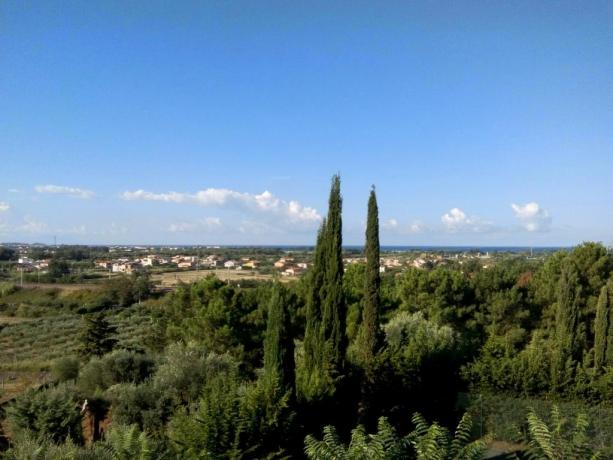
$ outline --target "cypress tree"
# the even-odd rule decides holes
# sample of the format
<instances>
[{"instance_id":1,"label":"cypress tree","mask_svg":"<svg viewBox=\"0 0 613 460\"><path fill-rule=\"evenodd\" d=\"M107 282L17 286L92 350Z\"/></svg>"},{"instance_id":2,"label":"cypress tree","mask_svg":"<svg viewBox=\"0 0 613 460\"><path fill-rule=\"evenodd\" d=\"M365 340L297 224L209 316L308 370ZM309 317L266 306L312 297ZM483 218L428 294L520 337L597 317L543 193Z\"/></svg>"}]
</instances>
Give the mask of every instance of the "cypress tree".
<instances>
[{"instance_id":1,"label":"cypress tree","mask_svg":"<svg viewBox=\"0 0 613 460\"><path fill-rule=\"evenodd\" d=\"M610 280L606 285L602 287L598 301L595 322L594 361L594 366L597 371L601 370L604 366L613 366L613 317L611 293L613 284Z\"/></svg>"},{"instance_id":2,"label":"cypress tree","mask_svg":"<svg viewBox=\"0 0 613 460\"><path fill-rule=\"evenodd\" d=\"M342 374L346 349L346 307L342 287L344 267L342 257L342 200L340 192L340 177L336 174L332 179L328 213L319 230L315 252L313 266L309 273L306 312L306 325L304 343L304 361L300 381L300 389L303 396L308 400L318 399L325 394L332 395L335 389L335 379Z\"/></svg>"},{"instance_id":3,"label":"cypress tree","mask_svg":"<svg viewBox=\"0 0 613 460\"><path fill-rule=\"evenodd\" d=\"M267 326L264 341L264 378L269 386L277 385L287 392L294 393L295 379L294 349L293 338L291 334L290 319L285 304L285 297L283 289L278 283L274 285L268 311Z\"/></svg>"},{"instance_id":4,"label":"cypress tree","mask_svg":"<svg viewBox=\"0 0 613 460\"><path fill-rule=\"evenodd\" d=\"M326 266L324 279L325 285L325 294L322 304L322 329L325 346L325 359L324 363L330 371L333 378L343 373L347 342L346 335L346 306L343 291L343 278L344 268L342 256L342 199L340 189L340 175L335 175L332 179L332 183L329 200L329 208L326 223L326 229L324 237L324 248L326 252L325 262Z\"/></svg>"},{"instance_id":5,"label":"cypress tree","mask_svg":"<svg viewBox=\"0 0 613 460\"><path fill-rule=\"evenodd\" d=\"M562 269L557 291L557 307L555 321L555 331L556 341L552 366L552 381L554 388L559 389L571 376L567 374L572 371L575 363L580 357L580 349L577 334L579 319L579 304L580 292L579 277L575 265L567 260Z\"/></svg>"},{"instance_id":6,"label":"cypress tree","mask_svg":"<svg viewBox=\"0 0 613 460\"><path fill-rule=\"evenodd\" d=\"M306 302L306 322L304 340L304 353L303 370L300 376L300 391L307 399L311 399L317 391L323 376L318 373L322 368L323 346L321 335L321 297L324 287L324 261L325 257L324 244L324 237L326 225L325 218L318 232L313 264L308 276L308 290Z\"/></svg>"},{"instance_id":7,"label":"cypress tree","mask_svg":"<svg viewBox=\"0 0 613 460\"><path fill-rule=\"evenodd\" d=\"M368 207L365 250L366 262L364 299L358 343L358 353L367 371L372 369L376 355L380 348L382 339L379 321L380 297L380 253L378 207L375 191L373 186L368 202Z\"/></svg>"}]
</instances>

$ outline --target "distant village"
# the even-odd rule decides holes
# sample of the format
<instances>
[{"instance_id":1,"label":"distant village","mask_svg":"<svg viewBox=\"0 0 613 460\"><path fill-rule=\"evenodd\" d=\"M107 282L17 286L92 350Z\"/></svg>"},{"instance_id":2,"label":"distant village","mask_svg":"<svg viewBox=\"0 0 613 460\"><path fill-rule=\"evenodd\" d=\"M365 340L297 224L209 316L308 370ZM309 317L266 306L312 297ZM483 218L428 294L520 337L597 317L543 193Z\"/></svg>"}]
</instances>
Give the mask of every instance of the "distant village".
<instances>
[{"instance_id":1,"label":"distant village","mask_svg":"<svg viewBox=\"0 0 613 460\"><path fill-rule=\"evenodd\" d=\"M245 257L238 259L229 259L225 260L221 257L216 255L210 255L203 257L188 255L177 255L168 257L152 254L144 257L132 259L125 257L113 260L95 260L96 267L115 273L123 273L130 274L141 269L151 267L174 267L181 270L216 269L239 270L258 270L261 266L261 262L251 257ZM287 258L281 258L274 263L274 267L280 271L283 276L297 276L301 274L308 268L308 264L304 262L294 262L293 258L289 257Z\"/></svg>"},{"instance_id":2,"label":"distant village","mask_svg":"<svg viewBox=\"0 0 613 460\"><path fill-rule=\"evenodd\" d=\"M263 272L269 273L276 272L285 277L298 277L305 273L311 262L313 252L305 251L276 257L269 255L258 257L242 251L242 257L227 257L217 253L204 255L191 253L167 254L149 252L143 248L130 255L132 248L109 249L105 255L110 256L117 252L117 257L108 257L92 259L89 266L96 271L111 274L130 274L144 270L169 272L176 271L207 270L225 270ZM493 256L488 252L474 251L450 253L412 251L414 252L402 252L384 253L380 260L380 269L382 273L390 271L399 272L410 267L421 269L429 269L452 263L462 264L469 260L477 260L484 269L493 263ZM36 260L22 253L17 260L17 269L26 272L40 271L44 273L49 267L51 257ZM349 254L344 257L345 267L365 262L365 258L358 254Z\"/></svg>"}]
</instances>

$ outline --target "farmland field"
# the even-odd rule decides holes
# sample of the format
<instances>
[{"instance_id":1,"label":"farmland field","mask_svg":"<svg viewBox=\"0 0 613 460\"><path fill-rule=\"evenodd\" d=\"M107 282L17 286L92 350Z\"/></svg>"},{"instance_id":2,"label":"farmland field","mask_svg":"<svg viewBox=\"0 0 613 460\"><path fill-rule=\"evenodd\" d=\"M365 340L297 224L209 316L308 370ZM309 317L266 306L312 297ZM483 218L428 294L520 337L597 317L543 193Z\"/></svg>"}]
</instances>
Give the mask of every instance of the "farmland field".
<instances>
[{"instance_id":1,"label":"farmland field","mask_svg":"<svg viewBox=\"0 0 613 460\"><path fill-rule=\"evenodd\" d=\"M159 284L162 288L172 288L181 282L186 283L190 283L204 278L213 274L223 281L254 280L264 281L273 279L273 275L267 274L261 274L257 272L246 270L243 271L237 270L217 269L215 270L194 270L174 272L169 272L152 275L152 281ZM297 279L297 277L282 277L280 281L288 281Z\"/></svg>"},{"instance_id":2,"label":"farmland field","mask_svg":"<svg viewBox=\"0 0 613 460\"><path fill-rule=\"evenodd\" d=\"M0 371L15 371L22 370L35 371L47 369L55 359L76 353L78 345L78 338L82 328L82 316L75 314L32 319L10 318L11 322L3 323L4 327L0 331ZM133 307L109 316L109 321L117 326L120 345L126 347L137 345L144 335L149 318Z\"/></svg>"}]
</instances>

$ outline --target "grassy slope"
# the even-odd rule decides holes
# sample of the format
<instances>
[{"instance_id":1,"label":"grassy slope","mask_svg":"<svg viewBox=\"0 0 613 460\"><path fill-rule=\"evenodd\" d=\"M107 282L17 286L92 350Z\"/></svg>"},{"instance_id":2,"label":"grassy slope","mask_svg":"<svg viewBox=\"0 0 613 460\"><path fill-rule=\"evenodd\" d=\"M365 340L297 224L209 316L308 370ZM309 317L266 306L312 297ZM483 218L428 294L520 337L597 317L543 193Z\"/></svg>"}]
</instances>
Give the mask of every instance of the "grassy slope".
<instances>
[{"instance_id":1,"label":"grassy slope","mask_svg":"<svg viewBox=\"0 0 613 460\"><path fill-rule=\"evenodd\" d=\"M54 359L75 354L78 346L78 337L82 330L82 316L74 313L65 315L24 320L5 324L0 333L0 371L35 371L48 369ZM138 345L145 333L149 321L148 317L133 307L114 314L109 314L109 320L118 327L118 337L121 347L129 347Z\"/></svg>"}]
</instances>

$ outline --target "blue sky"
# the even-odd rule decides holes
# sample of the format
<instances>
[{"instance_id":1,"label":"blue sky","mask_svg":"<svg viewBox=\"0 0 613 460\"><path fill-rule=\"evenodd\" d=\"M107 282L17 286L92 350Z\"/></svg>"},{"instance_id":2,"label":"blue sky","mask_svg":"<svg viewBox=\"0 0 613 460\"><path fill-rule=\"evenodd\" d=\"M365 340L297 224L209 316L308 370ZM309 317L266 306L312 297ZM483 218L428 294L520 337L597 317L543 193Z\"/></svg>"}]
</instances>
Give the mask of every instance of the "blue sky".
<instances>
[{"instance_id":1,"label":"blue sky","mask_svg":"<svg viewBox=\"0 0 613 460\"><path fill-rule=\"evenodd\" d=\"M130 1L102 2L6 0L0 4L0 240L77 243L311 244L326 204L330 176L338 170L343 178L345 242L362 243L367 196L372 183L378 191L383 244L566 245L592 239L613 245L613 2L508 2L218 1L204 2Z\"/></svg>"}]
</instances>

